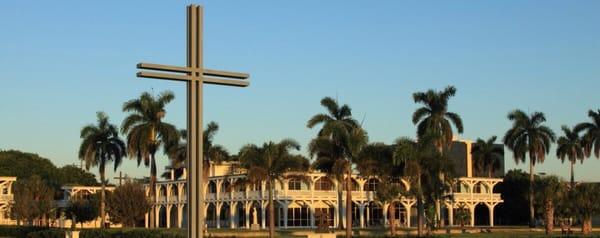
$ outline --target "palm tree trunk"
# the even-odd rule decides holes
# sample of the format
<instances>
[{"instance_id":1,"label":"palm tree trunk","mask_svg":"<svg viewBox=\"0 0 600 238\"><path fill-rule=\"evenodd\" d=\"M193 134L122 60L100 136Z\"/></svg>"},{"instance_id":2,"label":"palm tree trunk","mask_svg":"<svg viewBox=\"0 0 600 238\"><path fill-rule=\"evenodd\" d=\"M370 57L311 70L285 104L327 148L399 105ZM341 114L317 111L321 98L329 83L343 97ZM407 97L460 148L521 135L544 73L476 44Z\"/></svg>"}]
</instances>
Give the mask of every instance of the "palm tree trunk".
<instances>
[{"instance_id":1,"label":"palm tree trunk","mask_svg":"<svg viewBox=\"0 0 600 238\"><path fill-rule=\"evenodd\" d=\"M424 210L422 196L418 195L420 196L417 199L417 236L420 237L423 235L424 215L423 216Z\"/></svg>"},{"instance_id":2,"label":"palm tree trunk","mask_svg":"<svg viewBox=\"0 0 600 238\"><path fill-rule=\"evenodd\" d=\"M582 233L585 235L590 234L592 229L592 218L591 216L587 216L583 218L582 225Z\"/></svg>"},{"instance_id":3,"label":"palm tree trunk","mask_svg":"<svg viewBox=\"0 0 600 238\"><path fill-rule=\"evenodd\" d=\"M101 188L100 201L100 212L101 222L100 226L103 230L105 227L105 171L103 166L101 166L100 169Z\"/></svg>"},{"instance_id":4,"label":"palm tree trunk","mask_svg":"<svg viewBox=\"0 0 600 238\"><path fill-rule=\"evenodd\" d=\"M346 191L346 236L347 238L351 238L352 236L352 185L351 187L352 182L351 173L351 169L349 165L347 172L346 185L347 190Z\"/></svg>"},{"instance_id":5,"label":"palm tree trunk","mask_svg":"<svg viewBox=\"0 0 600 238\"><path fill-rule=\"evenodd\" d=\"M549 199L545 201L545 217L546 215L545 222L545 227L546 235L550 235L551 234L553 229L554 215L553 201Z\"/></svg>"},{"instance_id":6,"label":"palm tree trunk","mask_svg":"<svg viewBox=\"0 0 600 238\"><path fill-rule=\"evenodd\" d=\"M529 226L532 228L536 227L535 226L535 220L534 199L534 162L535 158L534 156L530 156L530 171L529 178L530 182L529 187L529 208L530 212L529 221Z\"/></svg>"},{"instance_id":7,"label":"palm tree trunk","mask_svg":"<svg viewBox=\"0 0 600 238\"><path fill-rule=\"evenodd\" d=\"M575 162L573 161L571 161L570 175L571 189L574 189L575 184L574 177L574 166Z\"/></svg>"},{"instance_id":8,"label":"palm tree trunk","mask_svg":"<svg viewBox=\"0 0 600 238\"><path fill-rule=\"evenodd\" d=\"M151 158L150 164L151 162L150 169L150 191L151 203L152 205L150 211L149 218L150 216L149 223L149 228L154 228L155 226L155 214L156 212L154 208L155 202L156 191L155 187L156 181L156 167L154 153L151 153Z\"/></svg>"},{"instance_id":9,"label":"palm tree trunk","mask_svg":"<svg viewBox=\"0 0 600 238\"><path fill-rule=\"evenodd\" d=\"M268 187L269 191L268 190L269 202L268 206L269 214L269 236L270 238L274 238L275 236L275 217L273 194L273 187L274 180L270 178Z\"/></svg>"},{"instance_id":10,"label":"palm tree trunk","mask_svg":"<svg viewBox=\"0 0 600 238\"><path fill-rule=\"evenodd\" d=\"M390 230L390 234L391 236L395 236L396 231L395 226L395 206L393 202L390 205L389 212Z\"/></svg>"},{"instance_id":11,"label":"palm tree trunk","mask_svg":"<svg viewBox=\"0 0 600 238\"><path fill-rule=\"evenodd\" d=\"M492 172L493 168L491 165L488 169L488 178L492 178Z\"/></svg>"},{"instance_id":12,"label":"palm tree trunk","mask_svg":"<svg viewBox=\"0 0 600 238\"><path fill-rule=\"evenodd\" d=\"M337 220L338 224L338 228L339 230L343 230L344 228L342 220L343 220L344 214L342 208L342 201L343 191L342 187L345 181L342 178L339 182L339 185L337 186L338 198L337 196L338 202L338 218Z\"/></svg>"}]
</instances>

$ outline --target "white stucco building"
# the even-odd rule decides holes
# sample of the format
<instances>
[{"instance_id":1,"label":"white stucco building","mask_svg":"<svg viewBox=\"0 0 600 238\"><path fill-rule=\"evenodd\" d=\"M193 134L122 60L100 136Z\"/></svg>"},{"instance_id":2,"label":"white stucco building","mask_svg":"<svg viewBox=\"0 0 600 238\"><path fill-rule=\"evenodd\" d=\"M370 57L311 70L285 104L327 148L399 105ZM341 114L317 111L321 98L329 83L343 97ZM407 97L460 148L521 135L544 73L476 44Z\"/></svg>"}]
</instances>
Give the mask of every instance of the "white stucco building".
<instances>
[{"instance_id":1,"label":"white stucco building","mask_svg":"<svg viewBox=\"0 0 600 238\"><path fill-rule=\"evenodd\" d=\"M264 183L247 186L236 182L245 177L245 172L237 167L235 162L211 166L208 184L205 188L205 214L207 226L215 228L232 228L249 229L252 224L257 224L263 229L268 225L267 214L268 192ZM274 196L276 212L276 226L283 228L305 228L316 227L315 214L322 213L328 214L329 226L337 226L338 209L345 209L345 190L342 195L342 206L338 204L337 183L321 172L311 172L306 174L311 180L307 182L296 179L288 179L276 184ZM474 177L472 162L470 152L472 143L468 141L459 141L460 146L465 147L464 165L460 172L465 175L459 178L453 190L454 201L444 200L440 214L445 224L458 225L452 218L457 209L467 209L471 215L466 225L476 226L476 220L485 220L483 225L493 226L494 209L502 200L499 193L494 192L494 187L503 179ZM352 194L353 227L389 226L388 211L390 206L395 206L397 226L413 228L416 224L416 199L409 197L400 197L392 203L379 203L374 194L380 180L374 177L369 178L352 175L354 187ZM154 197L156 202L153 206L155 210L155 225L159 227L185 227L186 220L186 173L180 180L157 181ZM410 189L409 183L403 179L397 182L405 189ZM146 215L146 226L150 220Z\"/></svg>"}]
</instances>

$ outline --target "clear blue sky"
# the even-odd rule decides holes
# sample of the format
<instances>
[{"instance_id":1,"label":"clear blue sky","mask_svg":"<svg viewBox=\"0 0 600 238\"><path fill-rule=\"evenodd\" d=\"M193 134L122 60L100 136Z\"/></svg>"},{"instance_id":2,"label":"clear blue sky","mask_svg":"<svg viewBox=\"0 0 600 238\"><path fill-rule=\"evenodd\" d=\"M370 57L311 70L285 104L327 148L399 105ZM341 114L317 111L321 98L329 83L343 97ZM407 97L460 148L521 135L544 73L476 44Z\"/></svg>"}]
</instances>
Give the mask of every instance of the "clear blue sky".
<instances>
[{"instance_id":1,"label":"clear blue sky","mask_svg":"<svg viewBox=\"0 0 600 238\"><path fill-rule=\"evenodd\" d=\"M587 119L587 110L600 107L600 13L600 2L594 1L315 1L199 1L205 8L205 65L210 68L248 72L251 76L251 86L244 89L213 86L205 86L205 122L215 120L222 126L215 140L234 153L243 145L291 137L305 145L317 132L306 128L306 122L312 115L323 111L318 101L325 96L332 96L352 106L354 115L364 123L372 141L391 142L399 136L414 136L415 130L409 118L416 107L411 98L412 92L452 85L458 87L458 95L450 102L450 110L461 114L466 130L460 138L473 139L495 135L502 136L510 124L506 118L507 113L515 108L546 113L549 126L558 133L562 124L572 125ZM141 61L177 65L185 65L185 7L189 1L44 1L1 1L0 11L0 148L35 152L60 165L76 163L80 127L95 121L95 112L102 109L119 125L124 116L121 110L122 103L146 91L173 90L177 98L168 108L166 120L181 127L185 125L185 92L183 83L135 78L135 64ZM576 167L576 179L600 182L600 160L593 158ZM536 170L568 177L568 166L555 159L554 152ZM149 173L147 168L137 168L134 161L125 161L122 171L138 177ZM506 157L508 168L528 168L514 163L509 152ZM165 157L160 156L160 168L167 164Z\"/></svg>"}]
</instances>

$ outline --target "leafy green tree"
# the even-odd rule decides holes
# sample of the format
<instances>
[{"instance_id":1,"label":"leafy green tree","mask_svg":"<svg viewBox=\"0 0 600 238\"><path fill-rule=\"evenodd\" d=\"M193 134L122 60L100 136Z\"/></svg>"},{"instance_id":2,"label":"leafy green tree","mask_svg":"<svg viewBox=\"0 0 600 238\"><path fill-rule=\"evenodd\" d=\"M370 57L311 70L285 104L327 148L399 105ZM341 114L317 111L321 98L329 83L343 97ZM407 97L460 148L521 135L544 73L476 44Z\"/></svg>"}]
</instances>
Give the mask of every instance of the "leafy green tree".
<instances>
[{"instance_id":1,"label":"leafy green tree","mask_svg":"<svg viewBox=\"0 0 600 238\"><path fill-rule=\"evenodd\" d=\"M151 207L151 204L145 194L142 184L127 182L121 186L119 186L112 192L107 197L108 204L107 208L110 215L110 219L111 223L118 223L122 224L126 227L134 227L138 221L143 220L146 213Z\"/></svg>"},{"instance_id":2,"label":"leafy green tree","mask_svg":"<svg viewBox=\"0 0 600 238\"><path fill-rule=\"evenodd\" d=\"M102 112L97 112L97 125L91 124L82 128L81 133L82 142L79 151L79 159L84 161L87 171L92 167L98 167L101 181L100 206L101 228L105 228L105 188L107 180L105 178L105 168L108 163L113 162L115 172L120 165L123 158L126 154L126 145L119 137L117 127L109 122L108 116Z\"/></svg>"},{"instance_id":3,"label":"leafy green tree","mask_svg":"<svg viewBox=\"0 0 600 238\"><path fill-rule=\"evenodd\" d=\"M72 198L69 202L65 210L65 215L72 220L72 229L75 229L76 223L80 223L83 228L83 223L96 220L96 219L100 214L100 208L99 210L100 200L98 194L95 194L87 198L79 197Z\"/></svg>"},{"instance_id":4,"label":"leafy green tree","mask_svg":"<svg viewBox=\"0 0 600 238\"><path fill-rule=\"evenodd\" d=\"M359 173L363 176L367 177L376 176L381 180L376 189L376 199L382 203L390 203L389 210L390 232L391 236L395 236L396 232L395 221L395 208L394 203L398 202L400 195L404 193L400 180L403 173L403 164L394 164L394 146L388 145L381 143L371 143L364 148L360 153L356 162Z\"/></svg>"},{"instance_id":5,"label":"leafy green tree","mask_svg":"<svg viewBox=\"0 0 600 238\"><path fill-rule=\"evenodd\" d=\"M285 139L277 143L273 142L264 143L261 147L253 144L245 145L240 151L239 158L242 168L247 169L247 180L251 183L255 184L263 181L267 181L269 202L268 206L269 216L269 237L275 237L275 217L273 195L274 185L276 181L280 181L288 177L288 172L306 172L310 165L308 160L301 156L289 154L291 150L299 150L300 146L296 141L289 139ZM301 175L294 175L301 177Z\"/></svg>"},{"instance_id":6,"label":"leafy green tree","mask_svg":"<svg viewBox=\"0 0 600 238\"><path fill-rule=\"evenodd\" d=\"M127 135L127 153L130 158L136 158L139 165L143 162L146 167L150 166L150 194L154 194L156 181L157 172L155 156L158 150L162 145L165 152L168 150L168 145L176 144L179 136L175 126L162 121L166 114L165 106L174 99L174 93L167 91L155 97L147 92L142 93L139 98L133 99L124 103L123 108L124 112L130 113L123 121L121 127L121 132ZM150 210L150 226L154 227L154 211Z\"/></svg>"},{"instance_id":7,"label":"leafy green tree","mask_svg":"<svg viewBox=\"0 0 600 238\"><path fill-rule=\"evenodd\" d=\"M542 207L544 217L545 225L545 229L546 235L550 235L554 228L555 207L560 201L565 193L565 188L564 184L558 177L554 176L548 176L537 179L535 184L537 192L537 197L536 201L538 201L540 207Z\"/></svg>"},{"instance_id":8,"label":"leafy green tree","mask_svg":"<svg viewBox=\"0 0 600 238\"><path fill-rule=\"evenodd\" d=\"M14 200L10 207L12 217L16 219L18 224L20 224L21 220L26 220L28 225L33 225L35 220L40 221L38 225L44 225L45 220L55 208L54 199L54 192L52 188L47 185L41 178L40 176L35 175L26 179L20 179L15 182L13 190L14 196Z\"/></svg>"},{"instance_id":9,"label":"leafy green tree","mask_svg":"<svg viewBox=\"0 0 600 238\"><path fill-rule=\"evenodd\" d=\"M600 214L600 184L594 183L581 183L575 187L574 192L574 198L571 202L574 208L575 214L579 216L582 221L582 233L586 235L592 231L592 217Z\"/></svg>"},{"instance_id":10,"label":"leafy green tree","mask_svg":"<svg viewBox=\"0 0 600 238\"><path fill-rule=\"evenodd\" d=\"M583 132L585 133L583 137L585 148L586 155L587 157L591 156L593 150L596 157L600 159L600 109L596 110L598 111L589 110L587 115L591 118L591 122L584 122L579 124L575 126L574 131L577 133Z\"/></svg>"},{"instance_id":11,"label":"leafy green tree","mask_svg":"<svg viewBox=\"0 0 600 238\"><path fill-rule=\"evenodd\" d=\"M447 148L451 145L454 133L451 125L455 126L458 133L463 133L463 123L461 117L456 113L448 111L448 100L456 94L456 88L452 86L448 86L442 91L435 91L431 89L425 92L417 92L412 95L415 103L423 104L424 106L419 108L413 113L412 120L413 124L417 125L417 135L419 139L425 136L434 137L432 141L440 152Z\"/></svg>"},{"instance_id":12,"label":"leafy green tree","mask_svg":"<svg viewBox=\"0 0 600 238\"><path fill-rule=\"evenodd\" d=\"M347 157L348 154L352 153L348 147L348 139L353 129L359 127L359 124L352 116L351 108L346 104L340 106L337 101L329 97L326 97L321 100L321 105L325 108L327 112L314 115L307 123L307 128L312 128L318 125L323 125L317 134L317 139L322 141L327 139L331 140L329 143L338 148L333 148L334 152L330 146L326 147L323 151L319 152L312 151L311 154L328 154L336 158L329 158L331 161L324 163L318 163L318 169L322 169L325 173L342 169L345 171L346 183L351 183L351 158ZM350 209L346 209L346 221L351 221L351 213ZM350 228L346 227L346 237L351 236L351 223L347 223ZM340 208L338 227L343 228L341 220L343 215ZM346 200L350 199L346 204L351 204L351 193L348 191ZM338 181L338 184L342 184L339 176L332 177ZM322 165L330 165L337 167L326 168ZM312 148L321 151L317 146Z\"/></svg>"},{"instance_id":13,"label":"leafy green tree","mask_svg":"<svg viewBox=\"0 0 600 238\"><path fill-rule=\"evenodd\" d=\"M555 134L551 129L543 124L546 120L544 114L540 112L535 112L529 115L520 110L514 110L508 114L508 119L513 122L512 126L506 133L503 139L504 144L513 152L514 158L517 163L521 162L525 162L527 153L529 155L530 169L529 173L530 177L529 195L530 227L535 227L534 190L534 167L536 163L543 163L545 157L550 151L550 146L555 140Z\"/></svg>"},{"instance_id":14,"label":"leafy green tree","mask_svg":"<svg viewBox=\"0 0 600 238\"><path fill-rule=\"evenodd\" d=\"M495 144L497 137L493 136L486 140L478 138L474 145L471 153L476 166L479 171L483 174L486 172L488 177L491 178L493 173L500 168L500 164L503 159L503 148Z\"/></svg>"},{"instance_id":15,"label":"leafy green tree","mask_svg":"<svg viewBox=\"0 0 600 238\"><path fill-rule=\"evenodd\" d=\"M559 137L557 141L557 145L556 154L559 159L564 163L565 159L568 159L570 163L570 177L571 187L575 187L574 172L574 166L577 160L583 161L585 159L584 152L584 146L583 142L576 131L572 130L564 124L561 128L564 134L563 136Z\"/></svg>"},{"instance_id":16,"label":"leafy green tree","mask_svg":"<svg viewBox=\"0 0 600 238\"><path fill-rule=\"evenodd\" d=\"M66 165L58 169L58 173L60 178L60 185L74 185L91 186L95 186L100 185L96 179L95 175L80 168L80 167L73 165Z\"/></svg>"},{"instance_id":17,"label":"leafy green tree","mask_svg":"<svg viewBox=\"0 0 600 238\"><path fill-rule=\"evenodd\" d=\"M499 192L504 202L497 206L496 213L499 218L498 221L502 221L502 225L523 225L528 224L528 192L530 184L529 181L529 174L520 170L514 169L508 171L505 175L502 182L495 186Z\"/></svg>"}]
</instances>

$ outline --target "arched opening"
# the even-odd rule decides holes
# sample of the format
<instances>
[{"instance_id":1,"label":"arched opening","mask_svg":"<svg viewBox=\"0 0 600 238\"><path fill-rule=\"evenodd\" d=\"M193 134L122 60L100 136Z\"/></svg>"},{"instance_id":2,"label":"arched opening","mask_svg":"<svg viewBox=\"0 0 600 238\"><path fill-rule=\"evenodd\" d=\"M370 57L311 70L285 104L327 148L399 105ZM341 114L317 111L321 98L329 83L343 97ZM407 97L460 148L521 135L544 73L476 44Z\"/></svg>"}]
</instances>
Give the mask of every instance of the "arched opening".
<instances>
[{"instance_id":1,"label":"arched opening","mask_svg":"<svg viewBox=\"0 0 600 238\"><path fill-rule=\"evenodd\" d=\"M212 228L216 227L217 221L216 210L216 206L212 203L208 203L208 205L206 215L206 223L208 227Z\"/></svg>"},{"instance_id":2,"label":"arched opening","mask_svg":"<svg viewBox=\"0 0 600 238\"><path fill-rule=\"evenodd\" d=\"M166 215L166 208L163 206L159 206L159 221L158 226L161 227L166 227L167 222Z\"/></svg>"},{"instance_id":3,"label":"arched opening","mask_svg":"<svg viewBox=\"0 0 600 238\"><path fill-rule=\"evenodd\" d=\"M183 205L182 212L182 220L181 225L182 223L182 228L188 227L187 226L188 220L187 209L187 205Z\"/></svg>"},{"instance_id":4,"label":"arched opening","mask_svg":"<svg viewBox=\"0 0 600 238\"><path fill-rule=\"evenodd\" d=\"M175 198L176 200L177 196L178 198L179 192L177 188L177 185L172 185L170 188L170 192L171 196Z\"/></svg>"},{"instance_id":5,"label":"arched opening","mask_svg":"<svg viewBox=\"0 0 600 238\"><path fill-rule=\"evenodd\" d=\"M374 178L369 178L371 179L368 179L364 186L364 191L376 191L378 186L379 180L378 180Z\"/></svg>"},{"instance_id":6,"label":"arched opening","mask_svg":"<svg viewBox=\"0 0 600 238\"><path fill-rule=\"evenodd\" d=\"M229 227L230 217L230 210L231 208L229 204L227 203L223 203L220 210L220 217L219 221L221 229L222 228L227 228Z\"/></svg>"},{"instance_id":7,"label":"arched opening","mask_svg":"<svg viewBox=\"0 0 600 238\"><path fill-rule=\"evenodd\" d=\"M489 226L490 224L490 220L489 211L486 205L480 203L475 206L475 225L478 226Z\"/></svg>"},{"instance_id":8,"label":"arched opening","mask_svg":"<svg viewBox=\"0 0 600 238\"><path fill-rule=\"evenodd\" d=\"M473 188L473 192L476 193L484 193L484 188L482 184L480 183L476 183Z\"/></svg>"},{"instance_id":9,"label":"arched opening","mask_svg":"<svg viewBox=\"0 0 600 238\"><path fill-rule=\"evenodd\" d=\"M236 205L234 222L235 222L237 228L240 228L245 227L246 219L244 206L242 202L238 202Z\"/></svg>"},{"instance_id":10,"label":"arched opening","mask_svg":"<svg viewBox=\"0 0 600 238\"><path fill-rule=\"evenodd\" d=\"M388 208L387 213L388 221L391 225L391 221L390 219L392 212L391 206L395 207L394 208L393 210L394 214L393 216L395 220L395 226L398 227L406 227L407 225L407 215L405 207L399 202L393 202Z\"/></svg>"},{"instance_id":11,"label":"arched opening","mask_svg":"<svg viewBox=\"0 0 600 238\"><path fill-rule=\"evenodd\" d=\"M335 210L333 206L330 206L326 207L319 207L315 208L315 226L318 226L320 221L321 218L323 222L329 226L327 227L332 227L334 226L334 222Z\"/></svg>"},{"instance_id":12,"label":"arched opening","mask_svg":"<svg viewBox=\"0 0 600 238\"><path fill-rule=\"evenodd\" d=\"M220 193L229 193L231 190L231 184L230 182L226 180L226 181L222 183L220 191Z\"/></svg>"},{"instance_id":13,"label":"arched opening","mask_svg":"<svg viewBox=\"0 0 600 238\"><path fill-rule=\"evenodd\" d=\"M170 207L170 220L169 227L173 228L177 228L178 226L178 207L174 205Z\"/></svg>"},{"instance_id":14,"label":"arched opening","mask_svg":"<svg viewBox=\"0 0 600 238\"><path fill-rule=\"evenodd\" d=\"M213 181L209 181L207 186L208 192L209 193L215 194L217 190L216 187L216 183Z\"/></svg>"},{"instance_id":15,"label":"arched opening","mask_svg":"<svg viewBox=\"0 0 600 238\"><path fill-rule=\"evenodd\" d=\"M287 216L287 226L290 227L306 227L310 226L310 222L311 216L309 207L305 205L295 204L293 204L288 207Z\"/></svg>"},{"instance_id":16,"label":"arched opening","mask_svg":"<svg viewBox=\"0 0 600 238\"><path fill-rule=\"evenodd\" d=\"M167 195L167 191L166 187L161 185L160 187L159 185L159 197L161 198L165 198Z\"/></svg>"},{"instance_id":17,"label":"arched opening","mask_svg":"<svg viewBox=\"0 0 600 238\"><path fill-rule=\"evenodd\" d=\"M383 213L382 208L380 204L375 202L370 202L366 205L365 210L365 214L366 222L367 226L383 226L384 222L383 217Z\"/></svg>"},{"instance_id":18,"label":"arched opening","mask_svg":"<svg viewBox=\"0 0 600 238\"><path fill-rule=\"evenodd\" d=\"M324 191L329 191L334 190L334 187L332 182L329 178L325 177L321 177L315 181L315 190Z\"/></svg>"}]
</instances>

